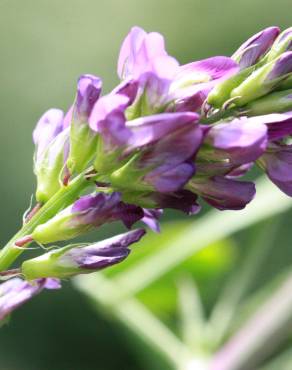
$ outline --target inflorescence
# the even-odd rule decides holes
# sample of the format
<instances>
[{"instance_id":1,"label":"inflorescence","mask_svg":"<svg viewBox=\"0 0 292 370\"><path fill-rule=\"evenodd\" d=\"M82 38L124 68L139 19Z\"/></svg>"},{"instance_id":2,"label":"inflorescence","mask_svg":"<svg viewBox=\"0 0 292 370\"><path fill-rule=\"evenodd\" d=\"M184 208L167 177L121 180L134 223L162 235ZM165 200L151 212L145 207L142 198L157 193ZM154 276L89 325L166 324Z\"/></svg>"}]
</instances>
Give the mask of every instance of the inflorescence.
<instances>
[{"instance_id":1,"label":"inflorescence","mask_svg":"<svg viewBox=\"0 0 292 370\"><path fill-rule=\"evenodd\" d=\"M24 227L0 253L0 268L3 276L10 276L6 270L20 253L32 242L44 246L80 236L106 223L120 221L129 229L140 220L155 231L159 230L159 218L165 208L177 209L189 215L198 214L203 201L220 210L241 210L256 196L254 182L238 180L255 165L265 172L272 182L288 195L292 197L292 144L290 138L292 134L292 28L280 32L279 27L269 27L250 38L230 57L218 56L182 65L166 52L163 36L158 33L148 33L134 26L123 42L118 59L118 75L121 83L109 93L102 96L102 80L97 76L86 74L79 78L74 102L65 115L60 109L49 109L40 119L33 133L33 138L36 148L34 158L34 171L37 179L36 206L26 217ZM65 247L54 247L37 258L25 260L19 269L12 270L11 276L17 274L24 278L15 277L0 285L0 319L44 288L59 288L58 279L99 270L120 262L128 256L131 244L137 242L146 232L140 228L96 243L72 244Z\"/></svg>"}]
</instances>

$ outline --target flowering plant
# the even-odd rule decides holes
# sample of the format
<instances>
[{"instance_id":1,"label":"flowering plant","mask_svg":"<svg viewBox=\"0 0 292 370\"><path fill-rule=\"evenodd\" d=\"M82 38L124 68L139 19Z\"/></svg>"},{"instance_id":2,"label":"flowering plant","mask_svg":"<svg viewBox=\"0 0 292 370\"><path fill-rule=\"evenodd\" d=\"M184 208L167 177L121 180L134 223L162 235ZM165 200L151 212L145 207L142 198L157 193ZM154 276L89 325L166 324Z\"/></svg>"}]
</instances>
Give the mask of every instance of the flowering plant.
<instances>
[{"instance_id":1,"label":"flowering plant","mask_svg":"<svg viewBox=\"0 0 292 370\"><path fill-rule=\"evenodd\" d=\"M36 206L25 214L22 228L0 252L0 275L9 280L0 285L0 319L5 318L14 309L45 288L60 288L59 279L100 270L124 260L130 252L129 246L139 241L146 232L141 227L96 243L70 244L64 247L54 245L50 251L47 245L72 239L110 222L121 222L130 230L139 220L154 231L159 231L159 221L164 209L172 208L194 216L205 202L218 210L241 210L255 197L255 183L240 179L255 165L265 172L270 180L286 194L292 196L291 158L292 108L292 29L284 30L281 34L278 27L269 27L246 41L231 57L218 56L182 65L166 52L163 37L157 33L148 33L135 26L123 42L118 61L119 84L109 94L101 95L102 83L100 78L86 73L79 78L74 102L65 114L60 109L49 109L39 120L33 133L33 140L35 144L34 171L37 179ZM26 259L18 268L10 268L18 256L33 242L48 250L36 258Z\"/></svg>"}]
</instances>

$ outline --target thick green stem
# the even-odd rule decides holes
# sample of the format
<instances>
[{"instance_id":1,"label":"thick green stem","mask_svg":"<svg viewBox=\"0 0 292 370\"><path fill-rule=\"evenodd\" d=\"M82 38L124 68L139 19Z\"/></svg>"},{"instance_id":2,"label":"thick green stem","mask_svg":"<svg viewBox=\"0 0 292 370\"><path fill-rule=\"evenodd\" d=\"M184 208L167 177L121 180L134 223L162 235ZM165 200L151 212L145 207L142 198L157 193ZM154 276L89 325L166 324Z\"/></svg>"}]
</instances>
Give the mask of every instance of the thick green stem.
<instances>
[{"instance_id":1,"label":"thick green stem","mask_svg":"<svg viewBox=\"0 0 292 370\"><path fill-rule=\"evenodd\" d=\"M0 252L0 272L5 270L11 266L16 259L26 248L19 248L15 245L15 241L27 235L31 234L35 227L47 221L63 208L71 204L75 200L82 190L83 190L89 185L89 181L85 179L84 175L80 175L73 180L69 185L60 189L28 222L24 224L20 231L16 234L13 237Z\"/></svg>"}]
</instances>

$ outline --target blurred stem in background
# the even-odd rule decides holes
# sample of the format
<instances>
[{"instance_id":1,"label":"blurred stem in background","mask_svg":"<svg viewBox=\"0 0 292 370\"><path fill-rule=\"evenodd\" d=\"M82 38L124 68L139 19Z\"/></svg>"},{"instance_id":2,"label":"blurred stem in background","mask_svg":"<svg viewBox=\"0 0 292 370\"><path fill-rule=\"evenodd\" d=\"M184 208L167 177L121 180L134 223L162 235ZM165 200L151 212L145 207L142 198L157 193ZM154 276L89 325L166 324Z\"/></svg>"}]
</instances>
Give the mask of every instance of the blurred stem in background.
<instances>
[{"instance_id":1,"label":"blurred stem in background","mask_svg":"<svg viewBox=\"0 0 292 370\"><path fill-rule=\"evenodd\" d=\"M239 304L249 288L250 284L272 246L279 223L270 221L264 225L264 231L258 235L244 263L237 268L236 274L223 292L210 318L210 322L205 322L203 310L197 293L188 277L184 277L179 281L180 293L180 309L183 327L183 340L180 339L140 302L134 295L199 251L217 240L222 239L255 223L269 219L271 216L285 212L291 205L286 196L278 191L266 180L260 180L257 185L257 199L246 209L237 214L230 212L211 212L176 234L168 244L129 268L110 279L99 273L91 276L80 276L75 279L75 286L89 297L98 307L102 307L115 318L131 329L133 333L145 340L153 350L162 353L176 370L238 370L245 367L248 358L265 347L268 339L279 333L292 316L291 275L283 282L273 295L269 296L264 305L256 312L213 358L213 354L232 326ZM206 343L206 337L216 339L205 349L200 340ZM244 337L244 352L238 342L238 336ZM222 312L226 309L226 317L222 320ZM196 240L195 246L188 241ZM230 347L233 355L230 355Z\"/></svg>"},{"instance_id":2,"label":"blurred stem in background","mask_svg":"<svg viewBox=\"0 0 292 370\"><path fill-rule=\"evenodd\" d=\"M213 342L215 347L219 345L228 331L236 313L239 305L242 299L246 294L252 283L256 278L257 273L261 269L262 265L273 246L276 240L277 232L281 223L281 216L277 220L271 219L264 223L259 234L255 239L249 248L248 253L240 268L235 271L233 275L228 280L227 284L211 314L210 320L210 324L212 328L213 337L208 339Z\"/></svg>"}]
</instances>

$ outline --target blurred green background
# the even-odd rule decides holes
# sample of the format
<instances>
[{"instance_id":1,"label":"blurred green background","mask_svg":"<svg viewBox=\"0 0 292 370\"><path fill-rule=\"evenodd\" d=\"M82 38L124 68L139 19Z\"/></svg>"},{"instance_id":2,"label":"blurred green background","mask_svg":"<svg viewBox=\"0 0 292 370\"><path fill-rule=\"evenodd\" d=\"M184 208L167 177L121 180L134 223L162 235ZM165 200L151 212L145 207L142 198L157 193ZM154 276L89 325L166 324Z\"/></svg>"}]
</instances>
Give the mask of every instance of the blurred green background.
<instances>
[{"instance_id":1,"label":"blurred green background","mask_svg":"<svg viewBox=\"0 0 292 370\"><path fill-rule=\"evenodd\" d=\"M248 37L268 25L278 25L284 28L291 25L291 0L150 0L146 1L132 0L115 1L111 0L0 0L0 105L1 142L0 149L1 173L1 243L5 242L20 226L22 214L28 206L34 187L32 168L33 145L31 139L32 130L37 120L44 111L51 107L57 107L66 110L72 101L78 76L83 73L90 73L102 76L105 92L117 83L116 64L120 44L131 27L137 24L149 31L154 30L161 32L165 36L168 51L182 63L215 55L229 55ZM0 370L102 370L121 369L134 370L151 369L139 351L132 350L133 340L120 327L104 319L104 315L97 316L92 306L67 283L61 291L44 293L27 304L13 315L13 320L0 330ZM257 227L253 227L225 245L218 260L212 255L206 272L198 261L194 263L195 274L204 284L204 298L208 304L215 292L220 281L235 259L240 261L240 255ZM259 274L255 286L267 279L270 274L282 269L285 261L292 261L292 252L289 247L289 231L291 235L291 213L284 216L276 246L282 250L267 262L263 274ZM155 291L151 292L151 307L165 314L166 320L171 318L171 304L173 293L171 285L165 293L164 305L159 301L160 289L158 284ZM166 218L182 217L176 214L168 214ZM148 300L146 291L140 299ZM103 234L109 234L111 230L107 228Z\"/></svg>"}]
</instances>

